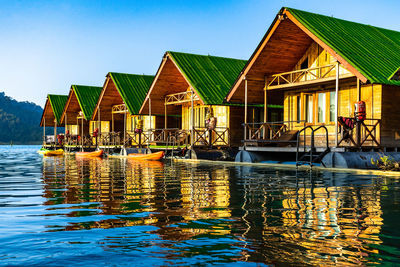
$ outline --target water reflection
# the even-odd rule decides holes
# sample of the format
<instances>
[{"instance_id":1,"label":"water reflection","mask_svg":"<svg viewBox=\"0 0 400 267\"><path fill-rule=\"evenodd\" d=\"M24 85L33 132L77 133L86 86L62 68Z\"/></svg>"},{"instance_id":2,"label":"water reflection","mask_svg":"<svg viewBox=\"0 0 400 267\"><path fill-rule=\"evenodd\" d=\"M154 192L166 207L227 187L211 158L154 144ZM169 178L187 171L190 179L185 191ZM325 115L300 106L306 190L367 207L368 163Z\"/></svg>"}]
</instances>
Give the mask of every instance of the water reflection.
<instances>
[{"instance_id":1,"label":"water reflection","mask_svg":"<svg viewBox=\"0 0 400 267\"><path fill-rule=\"evenodd\" d=\"M36 230L37 234L44 234L52 247L57 247L58 233L71 233L66 241L82 254L101 249L102 253L109 253L109 263L115 264L124 257L146 257L141 263L156 265L177 265L226 263L236 261L259 264L298 265L355 265L371 263L399 263L400 250L400 229L397 224L400 217L400 179L330 172L311 172L261 168L215 164L175 162L144 162L122 159L76 159L72 157L43 158L42 164L43 209L32 213L47 219L33 222L44 226L43 230Z\"/></svg>"}]
</instances>

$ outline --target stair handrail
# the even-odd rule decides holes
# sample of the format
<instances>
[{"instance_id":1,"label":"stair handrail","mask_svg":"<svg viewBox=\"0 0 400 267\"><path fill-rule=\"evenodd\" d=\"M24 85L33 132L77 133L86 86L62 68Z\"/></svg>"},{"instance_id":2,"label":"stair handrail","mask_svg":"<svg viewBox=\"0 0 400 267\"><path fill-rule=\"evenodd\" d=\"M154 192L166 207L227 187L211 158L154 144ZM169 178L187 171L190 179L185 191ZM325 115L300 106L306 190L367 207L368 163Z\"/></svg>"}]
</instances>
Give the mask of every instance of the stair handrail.
<instances>
[{"instance_id":1,"label":"stair handrail","mask_svg":"<svg viewBox=\"0 0 400 267\"><path fill-rule=\"evenodd\" d=\"M310 165L312 168L313 157L313 153L315 150L315 143L314 141L315 137L314 135L318 130L323 129L325 130L326 142L326 150L330 149L329 148L329 141L328 130L326 126L325 125L321 125L316 128L312 130L311 137L311 141L310 158Z\"/></svg>"},{"instance_id":2,"label":"stair handrail","mask_svg":"<svg viewBox=\"0 0 400 267\"><path fill-rule=\"evenodd\" d=\"M296 157L296 167L298 164L299 146L300 141L299 139L302 132L304 132L304 145L303 147L304 151L303 151L305 154L306 150L305 146L306 142L306 139L305 141L306 137L305 132L307 129L311 129L312 132L313 130L313 129L311 125L307 125L309 126L306 126L300 130L297 134L297 140Z\"/></svg>"}]
</instances>

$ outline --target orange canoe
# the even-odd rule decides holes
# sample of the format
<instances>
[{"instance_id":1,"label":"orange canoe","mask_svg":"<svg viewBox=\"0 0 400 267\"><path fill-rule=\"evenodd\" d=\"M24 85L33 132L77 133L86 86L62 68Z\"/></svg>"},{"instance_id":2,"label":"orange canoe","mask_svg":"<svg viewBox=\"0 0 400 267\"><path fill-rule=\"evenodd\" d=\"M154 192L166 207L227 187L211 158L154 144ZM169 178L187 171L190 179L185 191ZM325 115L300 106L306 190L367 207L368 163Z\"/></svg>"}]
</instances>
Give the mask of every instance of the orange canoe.
<instances>
[{"instance_id":1,"label":"orange canoe","mask_svg":"<svg viewBox=\"0 0 400 267\"><path fill-rule=\"evenodd\" d=\"M87 152L76 152L76 156L79 157L101 157L103 154L104 153L103 150L97 150L99 151Z\"/></svg>"},{"instance_id":2,"label":"orange canoe","mask_svg":"<svg viewBox=\"0 0 400 267\"><path fill-rule=\"evenodd\" d=\"M130 159L141 160L160 160L164 157L164 153L163 151L159 151L161 152L157 152L148 154L138 154L132 153L134 154L129 154L126 156Z\"/></svg>"}]
</instances>

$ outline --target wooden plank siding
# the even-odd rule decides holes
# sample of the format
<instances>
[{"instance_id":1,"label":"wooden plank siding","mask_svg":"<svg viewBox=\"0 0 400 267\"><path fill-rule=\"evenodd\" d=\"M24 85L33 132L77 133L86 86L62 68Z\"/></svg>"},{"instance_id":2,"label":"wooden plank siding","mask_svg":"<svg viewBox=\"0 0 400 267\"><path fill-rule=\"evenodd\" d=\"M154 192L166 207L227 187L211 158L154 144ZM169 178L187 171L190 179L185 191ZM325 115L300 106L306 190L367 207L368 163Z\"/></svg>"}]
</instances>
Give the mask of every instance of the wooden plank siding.
<instances>
[{"instance_id":1,"label":"wooden plank siding","mask_svg":"<svg viewBox=\"0 0 400 267\"><path fill-rule=\"evenodd\" d=\"M381 139L382 145L389 147L400 147L400 105L399 101L400 97L400 87L398 86L383 85L382 88L382 128L381 132L382 136Z\"/></svg>"},{"instance_id":2,"label":"wooden plank siding","mask_svg":"<svg viewBox=\"0 0 400 267\"><path fill-rule=\"evenodd\" d=\"M335 125L334 121L329 121L329 92L335 92L335 87L330 87L322 89L317 87L306 90L289 91L285 92L284 109L284 121L302 121L306 120L306 114L304 96L308 94L313 96L313 118L312 123L305 123L305 125L324 125L328 127L330 145L335 146ZM383 119L382 114L382 106L384 102L382 104L382 85L363 85L361 91L361 100L366 102L366 111L368 119ZM338 116L349 117L354 117L354 105L357 101L357 87L355 83L340 85L339 98ZM325 123L318 123L317 102L318 93L326 93ZM303 128L304 124L303 122L299 123L294 122L288 124L290 130L299 130ZM387 140L393 140L393 133L386 133L385 138L392 136L388 139L385 139L385 145L391 143ZM298 104L297 97L301 98L301 106L300 118L298 118ZM316 134L318 143L322 143L321 134ZM379 141L381 133L377 132L376 138ZM382 122L381 129L384 130L387 126ZM389 102L391 98L387 98L386 101Z\"/></svg>"},{"instance_id":3,"label":"wooden plank siding","mask_svg":"<svg viewBox=\"0 0 400 267\"><path fill-rule=\"evenodd\" d=\"M329 133L329 146L335 146L335 123L334 119L330 118L330 104L331 92L335 92L335 83L320 85L316 84L307 88L291 89L284 90L284 121L291 121L288 125L290 130L300 130L306 125L325 125ZM354 117L354 104L358 101L357 78L351 78L353 79L339 80L338 111L338 116L349 117ZM373 85L369 84L361 86L361 100L366 102L367 119L382 119L382 85ZM335 59L324 49L314 42L310 46L294 67L293 70L297 70L301 69L303 63L307 58L308 62L307 68L322 66L329 64L335 63ZM324 94L325 100L325 116L321 123L318 120L318 98L319 94ZM306 108L306 102L307 96L312 98L312 120L304 123L307 119ZM316 133L316 146L322 146L326 143L324 140L325 136L323 132ZM385 144L390 144L394 137L388 137L394 135L386 130L384 137ZM341 66L339 74L347 74L350 72ZM376 135L377 140L380 141L381 133L378 131ZM337 75L335 70L328 75ZM297 109L300 102L300 111ZM391 91L387 89L389 96ZM305 135L309 136L311 131ZM307 79L312 79L312 77L307 77Z\"/></svg>"},{"instance_id":4,"label":"wooden plank siding","mask_svg":"<svg viewBox=\"0 0 400 267\"><path fill-rule=\"evenodd\" d=\"M238 147L243 145L242 142L244 133L242 124L243 122L244 107L230 107L229 121L230 133L230 137L231 147Z\"/></svg>"}]
</instances>

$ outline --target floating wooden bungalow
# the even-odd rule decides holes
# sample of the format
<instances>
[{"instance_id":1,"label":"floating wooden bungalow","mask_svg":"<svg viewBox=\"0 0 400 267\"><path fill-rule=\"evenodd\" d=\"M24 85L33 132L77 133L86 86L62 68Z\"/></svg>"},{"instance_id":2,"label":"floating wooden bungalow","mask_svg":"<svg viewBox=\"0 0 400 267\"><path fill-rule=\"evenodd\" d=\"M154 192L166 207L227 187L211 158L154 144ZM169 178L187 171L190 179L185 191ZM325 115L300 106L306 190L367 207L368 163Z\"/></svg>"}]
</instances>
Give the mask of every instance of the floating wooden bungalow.
<instances>
[{"instance_id":1,"label":"floating wooden bungalow","mask_svg":"<svg viewBox=\"0 0 400 267\"><path fill-rule=\"evenodd\" d=\"M156 116L138 115L140 107L149 89L154 77L150 75L144 75L128 74L111 72L107 74L105 82L92 116L93 121L102 122L98 125L100 140L100 147L116 147L120 148L124 147L140 146L148 142L146 131L151 128L155 128L156 122Z\"/></svg>"},{"instance_id":2,"label":"floating wooden bungalow","mask_svg":"<svg viewBox=\"0 0 400 267\"><path fill-rule=\"evenodd\" d=\"M92 136L97 134L94 133L96 127L90 127L94 122L91 121L94 109L98 101L102 88L101 87L78 85L71 85L71 86L67 102L65 106L61 117L61 121L65 126L65 136L64 143L66 147L73 148L80 147L81 149L88 148L92 148L97 145L96 142L96 138Z\"/></svg>"},{"instance_id":3,"label":"floating wooden bungalow","mask_svg":"<svg viewBox=\"0 0 400 267\"><path fill-rule=\"evenodd\" d=\"M64 95L60 95L49 94L47 97L43 112L41 119L40 126L43 127L43 147L52 146L60 146L63 144L59 144L57 138L57 127L64 125L61 120L62 113L68 98L68 96ZM54 127L54 136L46 136L46 127Z\"/></svg>"},{"instance_id":4,"label":"floating wooden bungalow","mask_svg":"<svg viewBox=\"0 0 400 267\"><path fill-rule=\"evenodd\" d=\"M218 148L239 146L242 138L241 121L244 108L242 104L227 104L224 99L236 78L245 65L247 61L229 58L174 52L166 52L149 91L140 109L140 113L163 114L165 119L163 127L152 129L150 141L153 146L172 145L176 147L191 147ZM172 129L167 117L172 114L180 119Z\"/></svg>"},{"instance_id":5,"label":"floating wooden bungalow","mask_svg":"<svg viewBox=\"0 0 400 267\"><path fill-rule=\"evenodd\" d=\"M282 8L246 65L238 77L227 97L227 101L231 103L263 104L266 112L269 96L283 94L284 118L281 122L265 115L262 122L255 124L250 121L247 109L244 113L244 143L243 150L252 151L296 151L298 145L307 152L319 150L322 154L330 150L341 151L353 151L377 149L382 150L397 150L400 145L400 107L397 103L400 98L400 32L393 31L290 8ZM295 139L299 136L300 143Z\"/></svg>"}]
</instances>

